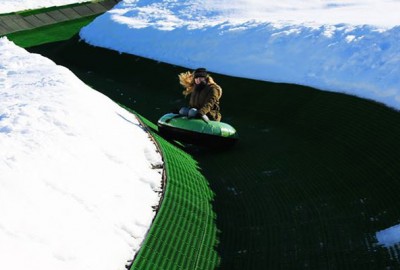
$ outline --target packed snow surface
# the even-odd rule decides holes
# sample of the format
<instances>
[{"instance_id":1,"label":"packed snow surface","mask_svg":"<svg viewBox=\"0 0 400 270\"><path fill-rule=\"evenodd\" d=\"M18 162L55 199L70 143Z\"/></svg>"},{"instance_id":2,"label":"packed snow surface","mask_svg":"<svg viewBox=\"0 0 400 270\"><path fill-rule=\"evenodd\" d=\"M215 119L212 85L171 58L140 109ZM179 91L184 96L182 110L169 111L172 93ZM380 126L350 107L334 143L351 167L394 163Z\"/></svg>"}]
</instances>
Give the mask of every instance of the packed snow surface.
<instances>
[{"instance_id":1,"label":"packed snow surface","mask_svg":"<svg viewBox=\"0 0 400 270\"><path fill-rule=\"evenodd\" d=\"M77 3L88 2L90 2L90 0L80 0L82 1L76 0L0 0L0 14L13 12L30 10L43 8L55 6L59 6Z\"/></svg>"},{"instance_id":2,"label":"packed snow surface","mask_svg":"<svg viewBox=\"0 0 400 270\"><path fill-rule=\"evenodd\" d=\"M400 224L388 228L380 231L379 230L376 234L376 237L379 243L380 244L386 247L392 247L399 243L400 243Z\"/></svg>"},{"instance_id":3,"label":"packed snow surface","mask_svg":"<svg viewBox=\"0 0 400 270\"><path fill-rule=\"evenodd\" d=\"M189 68L205 67L213 72L236 76L269 81L292 83L310 86L325 90L348 93L381 102L398 109L400 108L400 17L400 0L361 0L345 1L333 0L329 1L317 0L304 1L284 0L280 1L264 0L160 0L156 1L132 0L125 0L81 30L80 36L90 44L145 57Z\"/></svg>"},{"instance_id":4,"label":"packed snow surface","mask_svg":"<svg viewBox=\"0 0 400 270\"><path fill-rule=\"evenodd\" d=\"M161 171L152 167L160 167L162 160L155 146L134 115L123 109L103 95L84 84L69 70L37 54L31 54L4 38L0 38L0 227L0 269L68 270L91 269L102 270L125 269L125 264L132 259L139 248L150 226L155 214L152 207L159 204L161 187Z\"/></svg>"}]
</instances>

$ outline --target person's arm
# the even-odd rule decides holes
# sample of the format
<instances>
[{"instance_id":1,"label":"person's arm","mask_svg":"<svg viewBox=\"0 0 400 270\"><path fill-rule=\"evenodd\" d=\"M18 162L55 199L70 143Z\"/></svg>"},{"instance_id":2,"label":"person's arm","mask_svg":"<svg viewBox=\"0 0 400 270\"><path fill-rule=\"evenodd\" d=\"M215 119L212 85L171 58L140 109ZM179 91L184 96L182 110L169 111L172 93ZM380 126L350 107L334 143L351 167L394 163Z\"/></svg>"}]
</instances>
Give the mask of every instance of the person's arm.
<instances>
[{"instance_id":1,"label":"person's arm","mask_svg":"<svg viewBox=\"0 0 400 270\"><path fill-rule=\"evenodd\" d=\"M212 87L212 90L207 97L206 100L205 104L198 110L199 114L204 115L205 115L211 111L211 110L218 101L219 99L219 92L216 88Z\"/></svg>"}]
</instances>

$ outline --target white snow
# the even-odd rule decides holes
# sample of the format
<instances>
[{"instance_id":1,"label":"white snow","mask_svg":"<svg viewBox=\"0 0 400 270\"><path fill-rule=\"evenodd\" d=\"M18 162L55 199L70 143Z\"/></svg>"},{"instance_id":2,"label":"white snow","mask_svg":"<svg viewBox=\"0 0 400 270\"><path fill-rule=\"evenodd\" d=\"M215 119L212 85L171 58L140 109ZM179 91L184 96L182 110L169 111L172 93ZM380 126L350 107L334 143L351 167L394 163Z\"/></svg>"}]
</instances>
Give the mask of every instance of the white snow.
<instances>
[{"instance_id":1,"label":"white snow","mask_svg":"<svg viewBox=\"0 0 400 270\"><path fill-rule=\"evenodd\" d=\"M310 86L325 90L347 93L375 100L397 109L400 108L400 6L399 0L354 0L350 1L330 0L313 0L300 2L292 0L155 0L151 1L137 0L124 0L111 10L99 17L91 24L81 30L80 36L90 44L190 68L204 66L213 72L241 77L270 81L292 83Z\"/></svg>"},{"instance_id":2,"label":"white snow","mask_svg":"<svg viewBox=\"0 0 400 270\"><path fill-rule=\"evenodd\" d=\"M135 117L81 82L69 71L40 56L30 54L2 37L0 44L0 269L57 269L124 269L124 263L133 258L154 216L150 206L158 205L161 180L160 171L151 169L152 165L162 162L147 134L140 127ZM312 0L306 1L276 0L125 0L81 30L81 37L91 44L191 68L203 66L214 72L269 81L295 83L332 91L343 92L375 100L400 109L400 29L400 0ZM0 13L83 2L74 0L1 0ZM376 235L381 245L390 246L399 241L399 231L396 225L388 234L380 232Z\"/></svg>"},{"instance_id":3,"label":"white snow","mask_svg":"<svg viewBox=\"0 0 400 270\"><path fill-rule=\"evenodd\" d=\"M92 0L80 0L82 1L76 0L0 0L0 14L13 12L30 10L43 8L55 6L59 6L73 4L78 3L89 2Z\"/></svg>"},{"instance_id":4,"label":"white snow","mask_svg":"<svg viewBox=\"0 0 400 270\"><path fill-rule=\"evenodd\" d=\"M389 248L396 245L400 243L400 224L388 228L380 231L379 230L376 234L376 237L378 241L378 243L388 248Z\"/></svg>"},{"instance_id":5,"label":"white snow","mask_svg":"<svg viewBox=\"0 0 400 270\"><path fill-rule=\"evenodd\" d=\"M379 245L384 247L388 249L391 258L398 260L400 259L400 249L399 251L400 243L400 224L398 224L391 227L377 232L375 235Z\"/></svg>"},{"instance_id":6,"label":"white snow","mask_svg":"<svg viewBox=\"0 0 400 270\"><path fill-rule=\"evenodd\" d=\"M23 269L48 270L52 269L65 270L93 269L100 270L125 269L125 264L132 259L139 248L155 215L152 206L159 205L162 177L160 169L152 169L152 165L162 165L162 159L155 146L134 115L123 109L103 95L88 87L67 69L37 54L31 54L4 38L0 38L0 230L0 269L16 270Z\"/></svg>"}]
</instances>

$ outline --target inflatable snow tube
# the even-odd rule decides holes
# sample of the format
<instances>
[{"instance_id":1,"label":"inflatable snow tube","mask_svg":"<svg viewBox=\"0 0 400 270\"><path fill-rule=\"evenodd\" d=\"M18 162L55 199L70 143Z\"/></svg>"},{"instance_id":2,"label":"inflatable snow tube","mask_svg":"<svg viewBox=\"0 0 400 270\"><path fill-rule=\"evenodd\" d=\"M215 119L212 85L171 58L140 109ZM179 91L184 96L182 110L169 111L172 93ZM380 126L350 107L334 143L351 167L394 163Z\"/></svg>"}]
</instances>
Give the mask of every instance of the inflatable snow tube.
<instances>
[{"instance_id":1,"label":"inflatable snow tube","mask_svg":"<svg viewBox=\"0 0 400 270\"><path fill-rule=\"evenodd\" d=\"M160 134L164 137L186 143L211 147L229 147L235 144L238 139L238 135L235 129L227 123L214 121L205 121L202 119L193 118L189 119L187 117L172 113L169 113L162 116L157 123Z\"/></svg>"}]
</instances>

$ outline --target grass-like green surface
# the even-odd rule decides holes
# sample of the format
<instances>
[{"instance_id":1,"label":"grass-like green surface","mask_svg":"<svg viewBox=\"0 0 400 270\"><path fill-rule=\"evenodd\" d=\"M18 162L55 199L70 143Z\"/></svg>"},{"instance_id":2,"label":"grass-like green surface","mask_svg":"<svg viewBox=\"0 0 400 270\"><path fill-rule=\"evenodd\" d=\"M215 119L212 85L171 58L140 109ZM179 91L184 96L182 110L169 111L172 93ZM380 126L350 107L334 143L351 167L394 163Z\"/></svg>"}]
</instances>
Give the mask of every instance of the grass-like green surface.
<instances>
[{"instance_id":1,"label":"grass-like green surface","mask_svg":"<svg viewBox=\"0 0 400 270\"><path fill-rule=\"evenodd\" d=\"M167 149L169 176L181 178L191 174L194 180L183 179L176 182L176 192L166 191L165 198L172 197L169 203L165 202L147 239L134 264L135 269L187 269L193 266L193 254L197 254L199 249L186 248L187 241L199 241L200 232L207 232L204 226L213 215L200 212L198 203L211 203L216 216L216 226L218 230L218 245L216 251L220 259L220 269L398 269L400 253L399 243L389 249L380 246L375 233L400 223L400 165L400 113L375 102L341 94L325 92L296 85L269 83L214 74L214 79L225 89L221 102L223 119L238 130L240 138L238 145L228 151L213 151L189 146L181 151L166 142L163 148ZM65 43L48 44L31 50L48 56L58 63L67 66L89 85L127 107L132 108L153 123L163 114L184 104L176 74L187 69L89 46L72 39ZM198 222L197 229L176 230L173 225L181 219L191 220L180 224ZM209 258L201 256L203 269L215 269L207 260L218 261L212 252ZM204 178L208 181L215 196L205 191ZM191 194L196 189L208 199L202 200ZM211 230L203 236L210 240L216 229ZM192 221L191 212L200 217ZM175 210L184 205L187 210ZM211 240L203 243L213 244ZM199 243L190 242L197 247ZM212 248L203 246L211 252Z\"/></svg>"},{"instance_id":2,"label":"grass-like green surface","mask_svg":"<svg viewBox=\"0 0 400 270\"><path fill-rule=\"evenodd\" d=\"M161 147L164 160L167 179L166 188L164 192L164 199L148 234L131 268L140 270L167 269L216 269L219 259L216 251L217 237L217 230L215 222L215 214L212 208L213 193L210 189L207 181L201 173L196 161L183 150L160 137L155 131L157 127L145 118L140 119L149 127L153 136Z\"/></svg>"},{"instance_id":3,"label":"grass-like green surface","mask_svg":"<svg viewBox=\"0 0 400 270\"><path fill-rule=\"evenodd\" d=\"M53 42L61 41L69 39L78 33L80 29L90 23L90 22L99 15L81 18L76 20L68 21L46 26L40 27L32 30L28 30L12 33L6 35L8 39L12 41L17 45L23 47L30 47L48 43Z\"/></svg>"}]
</instances>

